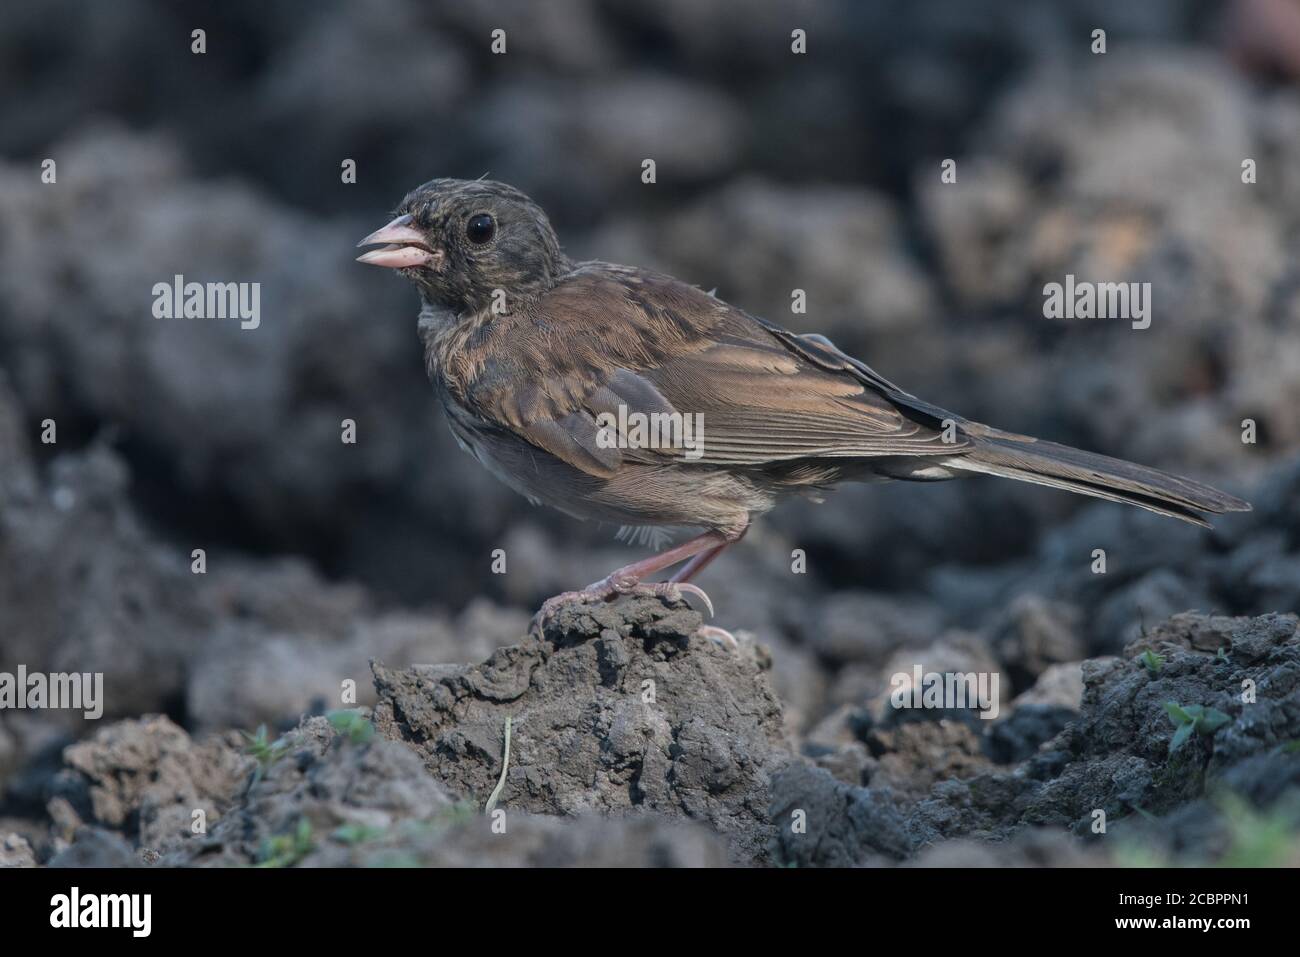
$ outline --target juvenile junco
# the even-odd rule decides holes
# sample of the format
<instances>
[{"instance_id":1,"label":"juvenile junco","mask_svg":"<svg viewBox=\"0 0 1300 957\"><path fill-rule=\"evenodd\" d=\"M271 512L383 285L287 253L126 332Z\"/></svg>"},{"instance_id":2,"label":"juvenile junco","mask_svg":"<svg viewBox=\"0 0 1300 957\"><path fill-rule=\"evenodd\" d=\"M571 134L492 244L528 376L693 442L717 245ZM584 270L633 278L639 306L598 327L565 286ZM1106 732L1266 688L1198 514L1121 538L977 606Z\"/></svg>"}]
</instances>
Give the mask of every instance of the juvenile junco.
<instances>
[{"instance_id":1,"label":"juvenile junco","mask_svg":"<svg viewBox=\"0 0 1300 957\"><path fill-rule=\"evenodd\" d=\"M415 189L401 202L395 218L358 245L383 245L358 257L360 262L395 268L417 285L423 303L418 325L428 370L458 442L501 480L529 498L579 517L635 526L687 526L704 529L697 537L625 566L573 596L609 598L682 561L666 590L687 582L746 532L751 520L789 494L818 495L841 481L933 480L983 474L1022 480L1131 505L1204 526L1202 514L1249 510L1250 504L1206 485L1146 467L978 424L918 399L820 336L797 335L664 274L596 261L576 263L566 258L544 212L522 192L499 182L435 179Z\"/></svg>"}]
</instances>

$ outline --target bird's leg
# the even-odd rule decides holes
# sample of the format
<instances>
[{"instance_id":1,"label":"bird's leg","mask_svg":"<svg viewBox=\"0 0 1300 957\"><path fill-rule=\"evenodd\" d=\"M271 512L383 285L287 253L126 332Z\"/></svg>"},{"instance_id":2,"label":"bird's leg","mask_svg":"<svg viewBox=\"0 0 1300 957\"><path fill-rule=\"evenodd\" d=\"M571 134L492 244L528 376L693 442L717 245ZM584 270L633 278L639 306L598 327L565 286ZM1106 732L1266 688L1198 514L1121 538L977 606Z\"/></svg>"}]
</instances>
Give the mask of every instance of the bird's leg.
<instances>
[{"instance_id":1,"label":"bird's leg","mask_svg":"<svg viewBox=\"0 0 1300 957\"><path fill-rule=\"evenodd\" d=\"M619 568L604 578L578 591L567 592L553 597L545 601L532 622L537 629L562 605L576 601L607 601L617 596L637 590L644 578L680 562L713 552L719 552L736 539L721 532L711 530L657 554ZM679 600L683 591L700 597L712 616L712 604L707 595L695 585L674 580L653 586L653 594L672 600Z\"/></svg>"},{"instance_id":2,"label":"bird's leg","mask_svg":"<svg viewBox=\"0 0 1300 957\"><path fill-rule=\"evenodd\" d=\"M688 582L711 564L732 542L725 542L693 557L670 579L671 583L683 583Z\"/></svg>"},{"instance_id":3,"label":"bird's leg","mask_svg":"<svg viewBox=\"0 0 1300 957\"><path fill-rule=\"evenodd\" d=\"M665 551L617 569L600 581L588 586L583 591L594 591L621 593L632 589L645 578L689 558L688 568L700 557L723 548L731 542L723 532L708 531ZM675 578L668 585L679 580Z\"/></svg>"}]
</instances>

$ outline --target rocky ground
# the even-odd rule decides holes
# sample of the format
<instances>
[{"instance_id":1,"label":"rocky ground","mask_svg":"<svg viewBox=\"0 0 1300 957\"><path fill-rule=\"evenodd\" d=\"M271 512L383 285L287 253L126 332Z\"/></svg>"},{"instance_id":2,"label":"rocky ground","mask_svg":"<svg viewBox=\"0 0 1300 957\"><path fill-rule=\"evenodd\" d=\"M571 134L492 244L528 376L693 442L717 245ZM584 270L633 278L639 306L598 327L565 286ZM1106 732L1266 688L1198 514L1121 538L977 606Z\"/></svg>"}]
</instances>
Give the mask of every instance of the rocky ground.
<instances>
[{"instance_id":1,"label":"rocky ground","mask_svg":"<svg viewBox=\"0 0 1300 957\"><path fill-rule=\"evenodd\" d=\"M95 723L61 712L0 711L0 863L188 865L576 864L841 865L1296 863L1300 813L1300 697L1295 614L1300 598L1300 73L1285 25L1260 30L1263 4L1074 0L1027 17L1019 0L951 3L563 3L564 16L538 15L535 4L390 2L215 6L203 14L210 52L190 54L188 13L60 1L0 11L0 77L25 95L4 101L0 127L0 670L104 672L105 715ZM634 595L606 607L566 607L537 635L527 625L541 600L622 565L639 547L525 504L454 447L424 379L407 285L352 263L353 245L419 180L489 171L539 198L570 253L661 268L800 332L823 332L910 390L976 419L1190 474L1244 496L1256 509L1201 530L1115 506L995 480L845 488L822 505L794 502L767 517L701 579L738 649L700 636L698 611ZM154 320L150 289L174 276L262 283L262 325ZM1044 318L1041 289L1069 274L1152 283L1152 325ZM1000 676L999 716L891 708L890 680L914 669ZM791 60L790 25L808 30L809 55ZM484 37L507 27L511 53L494 58ZM1085 37L1105 25L1110 50L1093 56ZM654 187L639 182L644 156L659 163ZM40 182L42 159L58 159L57 184ZM358 423L357 444L339 442L342 419ZM357 160L357 183L340 183L342 159ZM957 183L940 183L942 159L956 159Z\"/></svg>"},{"instance_id":2,"label":"rocky ground","mask_svg":"<svg viewBox=\"0 0 1300 957\"><path fill-rule=\"evenodd\" d=\"M249 742L230 732L193 738L165 716L130 719L103 727L51 760L43 786L49 823L20 822L1 844L5 864L83 866L750 865L827 866L1197 863L1298 866L1300 703L1300 623L1294 615L1226 618L1185 613L1161 624L1114 656L1089 660L1016 696L997 720L931 711L900 722L898 712L849 707L807 736L788 733L770 678L771 655L748 638L735 650L698 634L699 615L651 597L626 597L606 606L566 605L543 632L498 650L481 665L374 666L377 706L308 718L278 737ZM1176 745L1170 703L1216 716Z\"/></svg>"}]
</instances>

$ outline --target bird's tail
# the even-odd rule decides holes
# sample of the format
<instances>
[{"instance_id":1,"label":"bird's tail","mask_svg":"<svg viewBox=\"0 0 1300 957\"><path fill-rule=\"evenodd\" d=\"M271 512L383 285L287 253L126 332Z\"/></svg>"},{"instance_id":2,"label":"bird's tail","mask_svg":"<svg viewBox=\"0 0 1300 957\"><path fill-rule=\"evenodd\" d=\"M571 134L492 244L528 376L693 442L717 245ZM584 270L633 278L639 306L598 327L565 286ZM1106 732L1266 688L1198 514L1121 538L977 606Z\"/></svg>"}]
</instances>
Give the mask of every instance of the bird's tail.
<instances>
[{"instance_id":1,"label":"bird's tail","mask_svg":"<svg viewBox=\"0 0 1300 957\"><path fill-rule=\"evenodd\" d=\"M1205 527L1211 527L1201 513L1249 512L1251 504L1208 485L1126 461L971 423L963 423L963 430L972 442L969 452L945 460L944 464L956 470L993 475L1058 488L1111 501L1125 503Z\"/></svg>"}]
</instances>

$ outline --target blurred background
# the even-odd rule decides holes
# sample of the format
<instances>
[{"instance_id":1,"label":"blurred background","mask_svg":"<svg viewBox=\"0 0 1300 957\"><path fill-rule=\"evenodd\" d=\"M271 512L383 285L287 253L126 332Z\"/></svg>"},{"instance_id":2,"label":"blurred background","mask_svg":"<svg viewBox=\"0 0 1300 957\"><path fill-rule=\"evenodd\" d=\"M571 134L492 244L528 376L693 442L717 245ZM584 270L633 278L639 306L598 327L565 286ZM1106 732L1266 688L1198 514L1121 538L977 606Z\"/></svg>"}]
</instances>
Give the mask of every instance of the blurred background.
<instances>
[{"instance_id":1,"label":"blurred background","mask_svg":"<svg viewBox=\"0 0 1300 957\"><path fill-rule=\"evenodd\" d=\"M1114 506L997 480L848 488L821 506L793 504L771 515L702 579L728 629L751 629L776 655L774 677L797 735L840 706L875 692L895 648L946 646L997 664L1021 692L1053 665L1116 651L1148 624L1189 608L1239 614L1300 608L1300 91L1300 4L1292 0L988 0L848 2L413 0L93 4L55 0L0 8L0 665L106 672L108 717L164 712L190 731L290 722L336 696L340 674L368 687L366 661L472 661L519 637L541 598L597 578L636 552L605 529L527 506L454 446L423 372L413 289L393 274L353 263L354 247L412 187L432 177L489 175L527 191L547 210L569 254L659 268L799 332L822 332L913 393L982 421L1189 474L1251 498L1257 509L1207 532ZM1044 319L1042 287L1071 273L1085 280L1152 283L1152 327L1136 332L1124 321ZM179 273L189 281L261 282L261 325L152 318L152 286ZM10 812L41 805L39 756L81 729L10 712L0 716L0 780ZM1108 550L1109 574L1090 573L1092 549ZM806 550L808 574L791 575L791 550ZM357 421L357 444L340 443L342 419ZM956 159L956 184L940 184L942 160ZM806 30L807 54L791 53L791 30ZM191 574L194 548L207 550L207 574ZM791 314L794 288L807 291L807 314ZM642 159L657 161L657 183L641 183ZM41 183L43 159L57 161L57 183ZM507 53L491 54L492 30L506 31ZM1256 161L1257 183L1242 184L1242 160ZM490 573L496 548L507 553L507 574ZM207 53L191 53L191 30L202 28ZM1255 420L1257 443L1242 443L1242 420ZM57 443L40 441L44 420L57 423ZM1106 30L1106 54L1091 52L1096 28ZM356 160L356 183L340 181L346 159Z\"/></svg>"}]
</instances>

